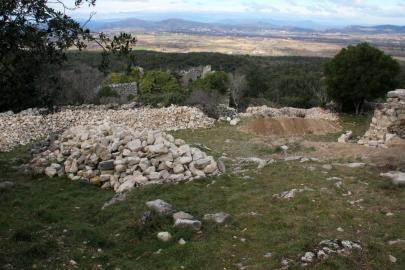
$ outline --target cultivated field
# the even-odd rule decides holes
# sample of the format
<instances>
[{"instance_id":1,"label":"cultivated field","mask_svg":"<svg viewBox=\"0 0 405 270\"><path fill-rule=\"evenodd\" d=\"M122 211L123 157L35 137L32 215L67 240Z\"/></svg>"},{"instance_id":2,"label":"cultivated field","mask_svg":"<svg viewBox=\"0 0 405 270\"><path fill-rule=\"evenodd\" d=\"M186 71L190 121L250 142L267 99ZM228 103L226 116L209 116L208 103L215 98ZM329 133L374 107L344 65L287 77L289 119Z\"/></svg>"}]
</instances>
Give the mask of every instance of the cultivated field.
<instances>
[{"instance_id":1,"label":"cultivated field","mask_svg":"<svg viewBox=\"0 0 405 270\"><path fill-rule=\"evenodd\" d=\"M296 35L289 33L266 36L231 36L223 35L219 36L209 35L199 35L183 33L132 33L137 37L138 41L136 48L144 50L150 50L162 52L179 52L183 53L192 52L215 52L229 54L244 54L262 56L300 56L323 57L332 57L342 48L352 44L356 44L362 42L368 42L401 60L405 60L405 38L400 35L394 35L382 34L378 35L348 34L304 34Z\"/></svg>"}]
</instances>

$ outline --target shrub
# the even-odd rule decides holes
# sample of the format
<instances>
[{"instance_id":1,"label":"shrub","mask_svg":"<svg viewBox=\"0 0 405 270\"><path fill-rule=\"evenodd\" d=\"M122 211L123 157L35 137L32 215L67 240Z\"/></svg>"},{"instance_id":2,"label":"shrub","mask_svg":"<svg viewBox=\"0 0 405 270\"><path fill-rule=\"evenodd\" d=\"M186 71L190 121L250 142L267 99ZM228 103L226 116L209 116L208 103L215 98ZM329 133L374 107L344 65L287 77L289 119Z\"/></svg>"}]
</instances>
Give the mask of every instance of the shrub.
<instances>
[{"instance_id":1,"label":"shrub","mask_svg":"<svg viewBox=\"0 0 405 270\"><path fill-rule=\"evenodd\" d=\"M114 90L111 87L105 86L101 88L97 94L98 99L99 98L112 97L119 97L119 94Z\"/></svg>"},{"instance_id":2,"label":"shrub","mask_svg":"<svg viewBox=\"0 0 405 270\"><path fill-rule=\"evenodd\" d=\"M180 92L181 90L180 86L177 80L170 74L166 72L158 71L150 71L146 73L140 81L139 88L139 92L141 96L147 94L158 94L167 93Z\"/></svg>"},{"instance_id":3,"label":"shrub","mask_svg":"<svg viewBox=\"0 0 405 270\"><path fill-rule=\"evenodd\" d=\"M191 83L190 89L193 91L202 90L208 91L213 90L217 91L222 94L226 94L228 90L229 86L229 79L227 73L220 71L216 72L214 72L207 75L203 78L200 78Z\"/></svg>"},{"instance_id":4,"label":"shrub","mask_svg":"<svg viewBox=\"0 0 405 270\"><path fill-rule=\"evenodd\" d=\"M204 113L210 117L218 119L219 117L218 105L220 104L221 97L223 96L219 91L213 90L209 91L201 90L195 90L197 91L193 91L187 99L186 103L187 105L196 106L200 108Z\"/></svg>"},{"instance_id":5,"label":"shrub","mask_svg":"<svg viewBox=\"0 0 405 270\"><path fill-rule=\"evenodd\" d=\"M126 83L139 82L141 77L141 71L138 69L140 68L132 68L130 72L129 73L117 72L112 72L107 75L106 82L108 84L119 84Z\"/></svg>"}]
</instances>

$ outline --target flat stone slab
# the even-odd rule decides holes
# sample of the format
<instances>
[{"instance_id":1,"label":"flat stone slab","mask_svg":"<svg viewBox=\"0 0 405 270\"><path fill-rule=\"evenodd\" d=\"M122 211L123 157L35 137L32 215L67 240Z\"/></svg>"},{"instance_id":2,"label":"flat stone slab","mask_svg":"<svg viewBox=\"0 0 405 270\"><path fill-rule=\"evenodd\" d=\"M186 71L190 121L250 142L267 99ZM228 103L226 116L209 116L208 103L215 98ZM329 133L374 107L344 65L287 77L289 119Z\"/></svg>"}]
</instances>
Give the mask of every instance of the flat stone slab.
<instances>
[{"instance_id":1,"label":"flat stone slab","mask_svg":"<svg viewBox=\"0 0 405 270\"><path fill-rule=\"evenodd\" d=\"M398 185L405 185L405 173L403 172L397 172L391 171L393 172L384 173L380 174L380 176L385 177L387 177L391 179L393 183L393 184Z\"/></svg>"},{"instance_id":2,"label":"flat stone slab","mask_svg":"<svg viewBox=\"0 0 405 270\"><path fill-rule=\"evenodd\" d=\"M157 200L151 201L146 202L146 206L158 214L164 216L168 216L172 215L175 211L174 207L170 204L162 200L158 199Z\"/></svg>"}]
</instances>

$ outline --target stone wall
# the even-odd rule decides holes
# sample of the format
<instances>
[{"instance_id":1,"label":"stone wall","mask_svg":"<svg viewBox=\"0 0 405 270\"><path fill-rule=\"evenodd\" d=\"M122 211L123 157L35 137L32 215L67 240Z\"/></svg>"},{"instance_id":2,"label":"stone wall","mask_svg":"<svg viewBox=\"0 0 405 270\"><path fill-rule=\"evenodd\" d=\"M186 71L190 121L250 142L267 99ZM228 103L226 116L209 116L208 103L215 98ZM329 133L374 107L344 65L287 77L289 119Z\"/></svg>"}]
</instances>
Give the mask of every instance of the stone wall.
<instances>
[{"instance_id":1,"label":"stone wall","mask_svg":"<svg viewBox=\"0 0 405 270\"><path fill-rule=\"evenodd\" d=\"M132 95L132 96L136 96L138 92L138 87L136 82L132 82L134 83L113 84L108 85L111 89L117 92L121 97L125 97L125 98Z\"/></svg>"},{"instance_id":2,"label":"stone wall","mask_svg":"<svg viewBox=\"0 0 405 270\"><path fill-rule=\"evenodd\" d=\"M180 82L183 87L187 87L188 86L190 82L194 81L200 78L203 78L208 74L212 72L212 68L208 65L209 66L200 66L191 68L187 70L182 70L177 73L180 77Z\"/></svg>"},{"instance_id":3,"label":"stone wall","mask_svg":"<svg viewBox=\"0 0 405 270\"><path fill-rule=\"evenodd\" d=\"M117 92L119 96L126 99L127 98L130 96L134 96L135 97L138 93L138 86L136 82L131 82L133 83L112 84L106 85L109 87L113 90ZM103 86L98 86L96 90L96 92L99 92Z\"/></svg>"},{"instance_id":4,"label":"stone wall","mask_svg":"<svg viewBox=\"0 0 405 270\"><path fill-rule=\"evenodd\" d=\"M369 146L375 147L384 146L386 142L387 142L397 136L405 140L405 89L399 89L394 91L389 92L387 96L387 102L378 105L374 113L374 117L372 119L369 130L367 131L362 140L359 141L359 144L363 144Z\"/></svg>"}]
</instances>

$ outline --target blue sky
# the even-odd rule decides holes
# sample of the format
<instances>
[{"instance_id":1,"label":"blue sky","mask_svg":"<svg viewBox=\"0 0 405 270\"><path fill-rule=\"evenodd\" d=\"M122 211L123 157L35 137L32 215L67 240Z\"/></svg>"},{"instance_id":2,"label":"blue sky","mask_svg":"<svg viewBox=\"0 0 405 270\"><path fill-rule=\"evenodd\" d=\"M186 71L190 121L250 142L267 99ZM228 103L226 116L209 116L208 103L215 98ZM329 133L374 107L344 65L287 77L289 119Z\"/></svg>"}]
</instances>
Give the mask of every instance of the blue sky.
<instances>
[{"instance_id":1,"label":"blue sky","mask_svg":"<svg viewBox=\"0 0 405 270\"><path fill-rule=\"evenodd\" d=\"M339 25L350 24L388 24L405 25L405 0L290 0L255 0L251 1L247 0L97 0L97 6L93 9L84 7L79 10L74 12L73 16L84 16L91 11L97 12L96 19L116 17L132 14L141 14L147 17L150 14L159 14L163 17L174 16L182 17L185 14L198 14L208 16L211 14L216 15L215 18L248 18L252 19L256 18L269 18L281 20L309 20L331 24Z\"/></svg>"}]
</instances>

